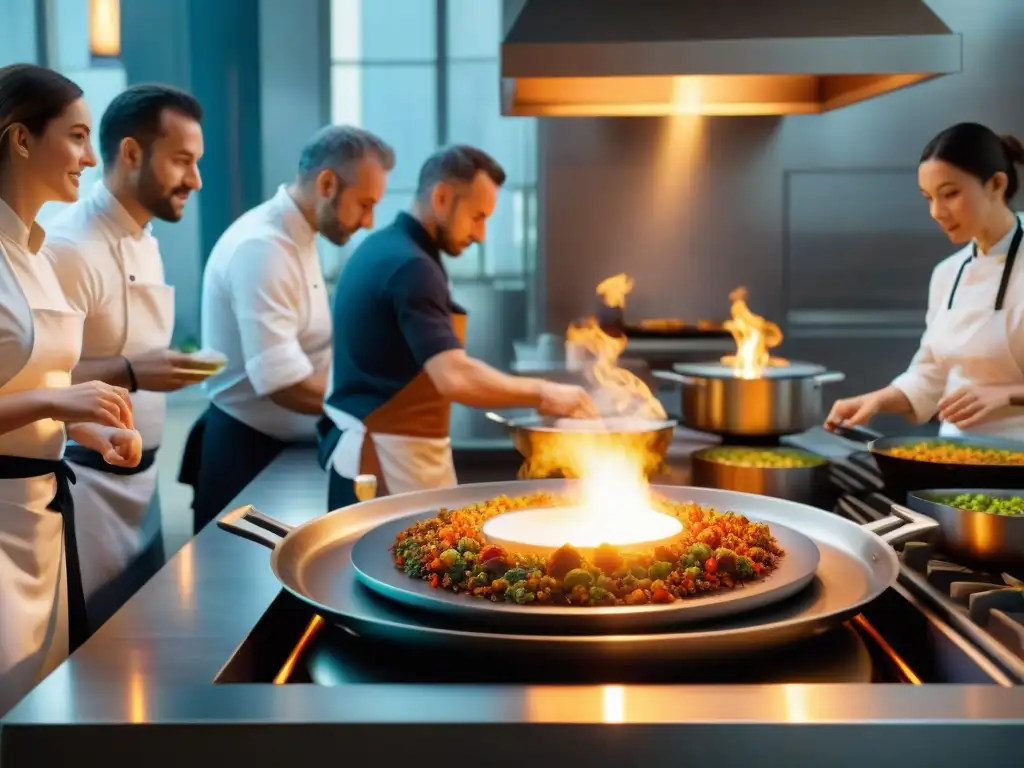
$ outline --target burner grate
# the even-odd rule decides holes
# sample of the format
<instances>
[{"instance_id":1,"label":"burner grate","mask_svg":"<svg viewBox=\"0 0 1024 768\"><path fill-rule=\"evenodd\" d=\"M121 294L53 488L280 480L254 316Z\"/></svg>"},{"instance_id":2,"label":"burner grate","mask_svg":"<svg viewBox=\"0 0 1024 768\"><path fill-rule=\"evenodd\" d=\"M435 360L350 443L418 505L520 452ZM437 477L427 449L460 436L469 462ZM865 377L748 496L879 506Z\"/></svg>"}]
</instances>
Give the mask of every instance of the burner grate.
<instances>
[{"instance_id":1,"label":"burner grate","mask_svg":"<svg viewBox=\"0 0 1024 768\"><path fill-rule=\"evenodd\" d=\"M900 553L900 561L905 568L922 577L911 579L915 591L948 614L955 614L972 625L972 635L988 649L997 648L995 654L1006 664L1009 652L1009 664L1018 678L1024 680L1024 581L1005 573L988 573L952 559L930 542L912 542L904 545ZM888 516L895 494L885 489L873 457L867 452L856 452L844 460L832 462L832 482L842 493L837 503L836 512L863 524Z\"/></svg>"}]
</instances>

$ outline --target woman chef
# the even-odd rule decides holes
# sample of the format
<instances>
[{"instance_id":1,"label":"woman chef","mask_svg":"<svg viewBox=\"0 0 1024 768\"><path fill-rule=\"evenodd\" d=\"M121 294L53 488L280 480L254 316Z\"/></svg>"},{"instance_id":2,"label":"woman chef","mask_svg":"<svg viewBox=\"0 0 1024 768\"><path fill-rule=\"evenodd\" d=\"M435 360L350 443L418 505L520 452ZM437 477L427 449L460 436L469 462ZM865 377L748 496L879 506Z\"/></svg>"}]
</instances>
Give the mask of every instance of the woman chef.
<instances>
[{"instance_id":1,"label":"woman chef","mask_svg":"<svg viewBox=\"0 0 1024 768\"><path fill-rule=\"evenodd\" d=\"M943 131L926 145L919 164L919 184L932 216L952 241L965 247L934 267L930 284L926 331L908 369L885 388L834 403L825 427L865 425L876 413L899 413L924 424L937 413L942 422L940 434L947 437L969 432L1024 439L1024 257L1020 254L1024 225L1009 205L1020 184L1016 165L1024 163L1024 147L1013 137L1000 137L983 125L962 122Z\"/></svg>"},{"instance_id":2,"label":"woman chef","mask_svg":"<svg viewBox=\"0 0 1024 768\"><path fill-rule=\"evenodd\" d=\"M102 454L109 463L133 467L141 458L141 439L132 427L130 400L126 391L95 381L69 387L81 344L83 315L70 310L47 259L39 251L45 234L34 220L44 202L73 202L78 198L80 172L96 163L90 144L90 117L79 87L56 72L30 65L0 67L0 715L55 667L79 641L84 627L84 599L77 570L68 484L75 480L62 459L66 432L77 441Z\"/></svg>"}]
</instances>

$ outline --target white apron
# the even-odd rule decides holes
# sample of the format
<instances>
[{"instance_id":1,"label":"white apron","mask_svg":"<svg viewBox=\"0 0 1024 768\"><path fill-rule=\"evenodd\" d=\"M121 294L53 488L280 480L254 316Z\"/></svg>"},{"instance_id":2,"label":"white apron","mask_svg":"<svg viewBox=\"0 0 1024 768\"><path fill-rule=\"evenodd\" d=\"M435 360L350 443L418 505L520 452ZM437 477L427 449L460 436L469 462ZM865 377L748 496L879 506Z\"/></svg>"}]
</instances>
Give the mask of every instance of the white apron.
<instances>
[{"instance_id":1,"label":"white apron","mask_svg":"<svg viewBox=\"0 0 1024 768\"><path fill-rule=\"evenodd\" d=\"M1019 221L1004 264L1000 289L992 298L992 306L975 309L957 305L956 294L964 270L974 256L974 252L961 266L945 308L937 312L927 331L928 343L937 362L948 371L945 395L966 384L997 385L1012 385L1024 382L1024 373L1014 358L1010 343L1010 314L1003 306L1010 275L1016 262L1023 261L1017 257L1024 231ZM1005 407L970 429L968 433L979 434L1024 440L1024 407ZM943 422L940 429L941 436L956 436L967 434L952 424ZM1024 268L1024 264L1017 263L1016 268Z\"/></svg>"},{"instance_id":2,"label":"white apron","mask_svg":"<svg viewBox=\"0 0 1024 768\"><path fill-rule=\"evenodd\" d=\"M402 390L363 420L325 403L324 413L342 433L326 464L343 478L353 480L360 474L371 474L377 477L379 495L386 495L450 487L457 484L450 438L450 402L440 394L427 374L422 370ZM462 343L465 338L466 314L452 314L453 331Z\"/></svg>"},{"instance_id":3,"label":"white apron","mask_svg":"<svg viewBox=\"0 0 1024 768\"><path fill-rule=\"evenodd\" d=\"M55 474L22 479L0 479L0 714L6 711L67 657L69 645L67 595L62 516L48 508L58 489ZM84 316L78 312L32 308L31 358L15 377L0 386L0 394L70 385L70 371L78 360ZM0 436L0 455L50 459L59 459L63 449L63 436L54 441L55 421L45 420Z\"/></svg>"},{"instance_id":4,"label":"white apron","mask_svg":"<svg viewBox=\"0 0 1024 768\"><path fill-rule=\"evenodd\" d=\"M78 480L73 489L78 523L77 538L82 564L83 585L87 599L122 574L161 534L161 515L157 489L158 467L155 463L137 474L120 474L73 463ZM172 339L174 319L174 288L161 283L148 283L130 279L125 273L126 309L126 338L118 354L127 357L168 348ZM159 447L163 433L167 398L163 392L136 391L131 394L135 426L142 438L144 451L149 452ZM124 249L152 247L150 240L137 241L127 236L118 240L119 264L126 263Z\"/></svg>"}]
</instances>

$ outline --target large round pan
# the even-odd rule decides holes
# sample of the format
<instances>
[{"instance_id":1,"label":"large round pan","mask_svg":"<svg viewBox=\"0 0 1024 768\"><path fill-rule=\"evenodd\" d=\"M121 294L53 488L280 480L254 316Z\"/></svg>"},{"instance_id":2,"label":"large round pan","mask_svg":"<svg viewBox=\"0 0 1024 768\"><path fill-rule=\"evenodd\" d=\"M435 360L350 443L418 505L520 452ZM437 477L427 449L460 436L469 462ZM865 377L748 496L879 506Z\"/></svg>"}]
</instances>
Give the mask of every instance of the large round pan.
<instances>
[{"instance_id":1,"label":"large round pan","mask_svg":"<svg viewBox=\"0 0 1024 768\"><path fill-rule=\"evenodd\" d=\"M532 653L579 659L581 654L624 657L635 653L666 658L697 658L764 650L827 631L856 613L894 583L900 565L891 544L919 537L937 529L937 523L903 507L894 507L892 516L863 527L829 512L788 501L726 491L673 486L655 486L654 491L679 501L693 501L797 530L814 541L821 556L815 579L809 587L786 601L719 622L682 631L635 634L594 634L485 632L445 617L413 611L376 595L358 582L351 564L351 547L364 533L386 522L415 515L433 516L440 507L456 508L502 495L566 492L574 487L573 481L542 480L480 484L385 497L346 507L291 529L248 506L233 510L217 522L221 528L272 548L271 568L285 589L311 606L321 616L360 636L407 644L470 651ZM274 535L241 524L244 519Z\"/></svg>"},{"instance_id":2,"label":"large round pan","mask_svg":"<svg viewBox=\"0 0 1024 768\"><path fill-rule=\"evenodd\" d=\"M1000 566L1012 566L1024 563L1024 516L997 515L959 508L942 502L962 494L981 494L992 497L1003 498L1024 495L1024 490L946 488L921 490L908 494L908 505L913 509L938 521L941 531L939 545L949 554L979 564L990 564Z\"/></svg>"},{"instance_id":3,"label":"large round pan","mask_svg":"<svg viewBox=\"0 0 1024 768\"><path fill-rule=\"evenodd\" d=\"M359 580L378 594L411 607L431 611L483 627L513 632L559 631L601 633L674 628L751 611L783 600L801 591L814 580L820 560L817 546L809 537L778 523L771 525L772 533L786 552L777 569L767 577L737 587L663 604L605 607L525 606L474 599L442 589L431 588L425 581L410 578L396 568L389 549L399 533L424 517L417 513L378 526L362 536L352 548L351 561Z\"/></svg>"},{"instance_id":4,"label":"large round pan","mask_svg":"<svg viewBox=\"0 0 1024 768\"><path fill-rule=\"evenodd\" d=\"M915 436L887 437L873 430L862 427L836 426L833 431L838 436L865 444L874 457L886 488L904 492L923 489L947 487L1009 489L1024 488L1024 466L979 464L941 463L899 457L891 454L891 449L932 441L982 448L998 448L1024 452L1024 443L993 437L931 437Z\"/></svg>"},{"instance_id":5,"label":"large round pan","mask_svg":"<svg viewBox=\"0 0 1024 768\"><path fill-rule=\"evenodd\" d=\"M656 420L632 417L608 417L601 419L571 419L547 417L537 415L510 419L489 411L486 417L506 427L516 449L525 459L524 474L529 477L534 469L543 472L548 469L546 458L581 455L581 451L597 445L629 451L633 455L644 456L645 470L649 475L659 469L670 447L677 422L673 420Z\"/></svg>"}]
</instances>

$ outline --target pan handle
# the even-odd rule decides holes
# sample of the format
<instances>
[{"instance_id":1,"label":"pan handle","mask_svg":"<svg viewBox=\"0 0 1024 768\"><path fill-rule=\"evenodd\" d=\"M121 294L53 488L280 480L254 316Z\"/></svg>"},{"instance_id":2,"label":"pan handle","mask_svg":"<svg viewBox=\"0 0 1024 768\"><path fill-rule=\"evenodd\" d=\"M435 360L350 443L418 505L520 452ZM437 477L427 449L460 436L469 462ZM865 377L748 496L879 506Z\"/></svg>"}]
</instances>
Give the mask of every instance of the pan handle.
<instances>
[{"instance_id":1,"label":"pan handle","mask_svg":"<svg viewBox=\"0 0 1024 768\"><path fill-rule=\"evenodd\" d=\"M891 516L860 526L866 530L880 536L888 545L895 546L911 541L925 540L939 528L938 521L898 504L891 504Z\"/></svg>"},{"instance_id":2,"label":"pan handle","mask_svg":"<svg viewBox=\"0 0 1024 768\"><path fill-rule=\"evenodd\" d=\"M228 532L272 549L276 547L279 541L291 531L291 527L264 514L251 505L244 505L230 511L217 521L218 527ZM243 520L274 535L273 538L262 533L240 525Z\"/></svg>"},{"instance_id":3,"label":"pan handle","mask_svg":"<svg viewBox=\"0 0 1024 768\"><path fill-rule=\"evenodd\" d=\"M883 439L884 435L868 428L860 426L849 426L840 424L831 428L832 433L839 437L861 443L869 443L875 440Z\"/></svg>"},{"instance_id":4,"label":"pan handle","mask_svg":"<svg viewBox=\"0 0 1024 768\"><path fill-rule=\"evenodd\" d=\"M846 377L845 373L834 371L829 371L814 376L813 381L815 385L820 386L825 384L838 383L844 381Z\"/></svg>"},{"instance_id":5,"label":"pan handle","mask_svg":"<svg viewBox=\"0 0 1024 768\"><path fill-rule=\"evenodd\" d=\"M510 427L510 423L509 420L497 413L491 411L485 412L485 417L490 420L502 425L506 427Z\"/></svg>"},{"instance_id":6,"label":"pan handle","mask_svg":"<svg viewBox=\"0 0 1024 768\"><path fill-rule=\"evenodd\" d=\"M674 371L662 370L654 370L650 373L655 377L663 380L685 385L701 385L704 380L678 373Z\"/></svg>"}]
</instances>

